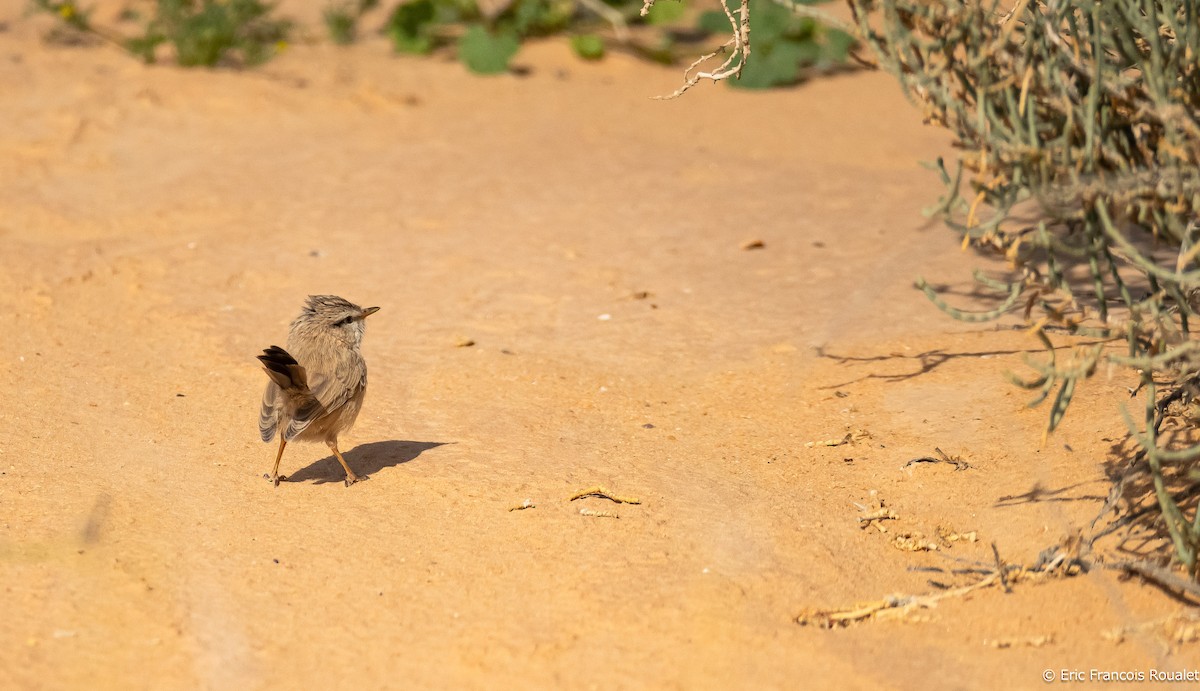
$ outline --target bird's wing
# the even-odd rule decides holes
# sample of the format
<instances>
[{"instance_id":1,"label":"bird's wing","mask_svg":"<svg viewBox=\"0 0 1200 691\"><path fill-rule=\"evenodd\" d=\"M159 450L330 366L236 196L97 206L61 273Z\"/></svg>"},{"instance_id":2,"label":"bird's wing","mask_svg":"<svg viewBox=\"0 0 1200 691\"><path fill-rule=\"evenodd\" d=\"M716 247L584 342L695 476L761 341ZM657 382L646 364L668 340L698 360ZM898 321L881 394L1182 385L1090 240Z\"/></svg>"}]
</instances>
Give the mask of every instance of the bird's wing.
<instances>
[{"instance_id":1,"label":"bird's wing","mask_svg":"<svg viewBox=\"0 0 1200 691\"><path fill-rule=\"evenodd\" d=\"M366 368L360 357L350 357L339 360L329 373L313 373L309 385L312 394L318 400L325 411L334 412L360 392L366 384Z\"/></svg>"}]
</instances>

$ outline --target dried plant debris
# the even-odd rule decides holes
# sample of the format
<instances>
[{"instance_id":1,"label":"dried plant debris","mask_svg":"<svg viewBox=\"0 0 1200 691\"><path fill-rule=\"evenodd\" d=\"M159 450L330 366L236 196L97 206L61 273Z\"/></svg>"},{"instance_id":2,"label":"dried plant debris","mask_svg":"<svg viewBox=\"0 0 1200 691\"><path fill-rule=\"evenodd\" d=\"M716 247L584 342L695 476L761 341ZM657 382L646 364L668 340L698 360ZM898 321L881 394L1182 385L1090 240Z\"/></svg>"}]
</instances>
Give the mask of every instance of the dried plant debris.
<instances>
[{"instance_id":1,"label":"dried plant debris","mask_svg":"<svg viewBox=\"0 0 1200 691\"><path fill-rule=\"evenodd\" d=\"M927 539L923 533L914 531L899 532L891 538L892 545L903 551L915 552L926 551L936 551L941 549L940 543Z\"/></svg>"},{"instance_id":2,"label":"dried plant debris","mask_svg":"<svg viewBox=\"0 0 1200 691\"><path fill-rule=\"evenodd\" d=\"M880 522L888 520L898 520L898 515L893 511L885 506L884 500L878 494L876 490L871 490L870 495L872 499L868 505L855 503L856 507L863 513L858 519L860 529L866 529L872 526L876 527L881 533L888 533L887 528Z\"/></svg>"},{"instance_id":3,"label":"dried plant debris","mask_svg":"<svg viewBox=\"0 0 1200 691\"><path fill-rule=\"evenodd\" d=\"M1107 640L1117 643L1124 642L1129 635L1151 633L1156 634L1166 641L1169 645L1179 645L1200 642L1200 612L1193 610L1184 610L1165 617L1134 625L1119 627L1102 632L1102 636Z\"/></svg>"},{"instance_id":4,"label":"dried plant debris","mask_svg":"<svg viewBox=\"0 0 1200 691\"><path fill-rule=\"evenodd\" d=\"M938 457L926 456L911 459L902 467L907 470L911 466L921 463L944 463L952 465L955 471L960 471L968 469L972 467L969 463L963 460L961 456L950 456L939 448L934 447Z\"/></svg>"},{"instance_id":5,"label":"dried plant debris","mask_svg":"<svg viewBox=\"0 0 1200 691\"><path fill-rule=\"evenodd\" d=\"M583 516L594 517L599 517L619 519L621 517L614 512L608 511L599 511L590 509L586 507L580 507L579 514Z\"/></svg>"},{"instance_id":6,"label":"dried plant debris","mask_svg":"<svg viewBox=\"0 0 1200 691\"><path fill-rule=\"evenodd\" d=\"M945 546L948 546L954 543L961 542L969 542L974 543L979 540L977 531L971 531L963 533L958 532L944 526L938 526L936 530L936 535L939 542Z\"/></svg>"},{"instance_id":7,"label":"dried plant debris","mask_svg":"<svg viewBox=\"0 0 1200 691\"><path fill-rule=\"evenodd\" d=\"M960 533L950 528L938 525L932 537L918 530L897 531L889 536L889 542L899 550L911 552L938 551L950 547L957 542L976 542L978 537L976 532ZM879 495L877 490L872 490L868 493L871 499L868 504L854 503L862 514L857 518L860 529L875 527L880 533L889 534L885 521L899 521L899 516L891 508L887 507L884 500Z\"/></svg>"},{"instance_id":8,"label":"dried plant debris","mask_svg":"<svg viewBox=\"0 0 1200 691\"><path fill-rule=\"evenodd\" d=\"M940 592L924 595L894 594L879 600L841 608L827 609L806 609L794 618L798 624L823 628L843 627L858 623L898 617L911 622L915 612L935 607L942 600L964 596L978 590L998 586L1008 590L1015 584L1043 582L1050 579L1076 575L1086 569L1087 563L1062 560L1032 568L1006 563L999 559L998 552L994 552L995 559L992 563L982 562L968 568L944 569L933 567L924 567L919 570L939 573L955 577L967 576L973 579L969 584L956 586L930 581Z\"/></svg>"},{"instance_id":9,"label":"dried plant debris","mask_svg":"<svg viewBox=\"0 0 1200 691\"><path fill-rule=\"evenodd\" d=\"M898 516L890 509L884 508L880 508L858 517L859 525L860 529L865 529L873 525L882 533L888 533L887 528L879 522L886 520L898 520Z\"/></svg>"},{"instance_id":10,"label":"dried plant debris","mask_svg":"<svg viewBox=\"0 0 1200 691\"><path fill-rule=\"evenodd\" d=\"M930 537L919 531L908 531L900 532L892 537L891 542L898 550L914 552L927 551L937 551L950 548L957 543L964 542L974 543L978 541L978 536L976 531L960 533L943 526L937 526L934 536Z\"/></svg>"},{"instance_id":11,"label":"dried plant debris","mask_svg":"<svg viewBox=\"0 0 1200 691\"><path fill-rule=\"evenodd\" d=\"M845 627L857 623L892 618L907 618L918 610L934 608L940 601L950 598L961 597L975 591L990 587L1001 583L1000 571L992 571L976 582L966 586L950 588L939 592L927 595L913 595L895 594L874 602L860 603L851 607L832 609L805 609L794 619L798 624L823 628ZM1006 579L1011 582L1014 573L1009 572Z\"/></svg>"},{"instance_id":12,"label":"dried plant debris","mask_svg":"<svg viewBox=\"0 0 1200 691\"><path fill-rule=\"evenodd\" d=\"M975 584L924 596L895 594L877 601L856 604L852 607L836 609L812 609L803 611L795 619L796 623L805 626L816 626L822 628L838 628L861 622L891 618L904 618L916 611L935 607L939 601L951 597L957 597L994 584L998 581L998 574L992 573Z\"/></svg>"},{"instance_id":13,"label":"dried plant debris","mask_svg":"<svg viewBox=\"0 0 1200 691\"><path fill-rule=\"evenodd\" d=\"M507 510L510 512L515 511L519 511L528 509L537 508L530 498L526 498L521 504L511 507Z\"/></svg>"},{"instance_id":14,"label":"dried plant debris","mask_svg":"<svg viewBox=\"0 0 1200 691\"><path fill-rule=\"evenodd\" d=\"M611 500L616 503L633 504L642 504L641 498L618 495L599 485L596 485L580 491L570 497L568 501L573 501L587 497L597 497Z\"/></svg>"},{"instance_id":15,"label":"dried plant debris","mask_svg":"<svg viewBox=\"0 0 1200 691\"><path fill-rule=\"evenodd\" d=\"M858 519L860 529L865 529L873 525L882 533L888 533L887 529L879 522L887 520L898 520L898 515L886 506L884 501L877 490L869 490L870 501L866 505L854 502L855 507L863 514Z\"/></svg>"},{"instance_id":16,"label":"dried plant debris","mask_svg":"<svg viewBox=\"0 0 1200 691\"><path fill-rule=\"evenodd\" d=\"M1078 568L1083 569L1086 565L1084 558L1091 552L1091 544L1085 541L1080 533L1076 532L1065 536L1060 542L1045 549L1040 552L1037 561L1032 568L1037 571Z\"/></svg>"},{"instance_id":17,"label":"dried plant debris","mask_svg":"<svg viewBox=\"0 0 1200 691\"><path fill-rule=\"evenodd\" d=\"M998 649L1005 649L1021 647L1027 647L1040 648L1054 643L1054 637L1051 633L1046 635L1011 637L1007 637L995 639L983 639L983 645Z\"/></svg>"},{"instance_id":18,"label":"dried plant debris","mask_svg":"<svg viewBox=\"0 0 1200 691\"><path fill-rule=\"evenodd\" d=\"M834 447L854 443L859 441L871 439L872 435L867 430L859 429L855 429L845 433L841 438L833 438L822 441L812 441L804 443L807 448L822 447Z\"/></svg>"}]
</instances>

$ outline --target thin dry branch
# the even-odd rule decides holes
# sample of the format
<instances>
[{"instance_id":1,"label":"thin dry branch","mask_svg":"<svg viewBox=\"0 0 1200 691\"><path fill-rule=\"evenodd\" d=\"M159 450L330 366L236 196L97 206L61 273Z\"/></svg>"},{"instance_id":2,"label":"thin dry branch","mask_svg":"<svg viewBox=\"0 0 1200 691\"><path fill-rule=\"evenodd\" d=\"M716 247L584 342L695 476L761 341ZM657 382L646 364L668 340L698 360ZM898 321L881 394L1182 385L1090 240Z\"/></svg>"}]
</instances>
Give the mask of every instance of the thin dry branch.
<instances>
[{"instance_id":1,"label":"thin dry branch","mask_svg":"<svg viewBox=\"0 0 1200 691\"><path fill-rule=\"evenodd\" d=\"M803 626L817 626L821 628L832 628L846 626L850 624L887 617L903 616L915 610L935 607L939 601L949 598L963 596L972 592L996 584L999 579L999 574L994 572L973 584L930 595L893 595L874 602L856 604L852 607L827 610L805 610L795 617L795 622Z\"/></svg>"},{"instance_id":2,"label":"thin dry branch","mask_svg":"<svg viewBox=\"0 0 1200 691\"><path fill-rule=\"evenodd\" d=\"M595 497L608 499L616 503L634 504L634 505L642 503L640 498L629 496L622 496L614 493L602 486L597 485L579 491L569 497L568 501L575 501L582 498L589 497Z\"/></svg>"},{"instance_id":3,"label":"thin dry branch","mask_svg":"<svg viewBox=\"0 0 1200 691\"><path fill-rule=\"evenodd\" d=\"M715 82L739 77L750 54L749 0L740 0L740 6L736 16L726 3L722 0L721 5L731 26L732 33L731 38L715 51L703 55L688 66L684 73L684 84L669 95L653 97L658 100L668 100L677 98L704 79ZM728 56L717 69L709 72L694 71L701 65L718 56L728 52ZM645 0L641 13L646 16L656 0Z\"/></svg>"},{"instance_id":4,"label":"thin dry branch","mask_svg":"<svg viewBox=\"0 0 1200 691\"><path fill-rule=\"evenodd\" d=\"M894 594L879 600L842 608L826 609L806 609L794 618L798 624L823 628L833 628L891 617L902 617L916 610L933 608L943 600L964 596L981 589L997 585L1009 594L1015 584L1040 583L1050 579L1073 576L1088 569L1091 563L1078 555L1078 541L1069 538L1062 543L1043 551L1043 557L1031 567L1004 563L993 543L993 564L979 563L977 568L947 570L935 568L925 570L977 577L974 583L957 587L949 587L930 582L944 591L926 595ZM1058 558L1050 559L1045 557L1051 553L1057 554Z\"/></svg>"}]
</instances>

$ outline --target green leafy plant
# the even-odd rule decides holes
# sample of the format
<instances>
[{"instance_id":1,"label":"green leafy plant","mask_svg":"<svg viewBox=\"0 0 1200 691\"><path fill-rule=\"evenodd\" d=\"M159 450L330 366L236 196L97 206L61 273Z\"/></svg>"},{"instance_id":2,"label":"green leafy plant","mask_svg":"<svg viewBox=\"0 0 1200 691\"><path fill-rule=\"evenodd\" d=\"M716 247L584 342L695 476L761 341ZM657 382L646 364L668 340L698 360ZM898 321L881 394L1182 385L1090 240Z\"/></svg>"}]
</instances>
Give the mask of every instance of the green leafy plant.
<instances>
[{"instance_id":1,"label":"green leafy plant","mask_svg":"<svg viewBox=\"0 0 1200 691\"><path fill-rule=\"evenodd\" d=\"M158 0L157 12L148 29L147 35L155 38L159 37L174 45L177 62L183 66L214 66L224 62L245 65L257 65L270 58L286 38L291 26L289 21L270 18L271 7L257 0Z\"/></svg>"},{"instance_id":2,"label":"green leafy plant","mask_svg":"<svg viewBox=\"0 0 1200 691\"><path fill-rule=\"evenodd\" d=\"M71 1L34 0L35 8L53 14L74 30L97 36L122 47L148 62L155 62L158 47L166 42L174 46L176 62L182 66L256 65L266 61L286 42L292 23L271 16L272 7L256 0L157 0L153 14L146 22L140 35L125 36L106 28L94 25L90 20L90 12L82 10Z\"/></svg>"},{"instance_id":3,"label":"green leafy plant","mask_svg":"<svg viewBox=\"0 0 1200 691\"><path fill-rule=\"evenodd\" d=\"M90 16L91 11L80 8L73 2L69 0L62 1L46 0L34 0L33 7L38 10L55 15L67 26L79 31L90 32L91 28Z\"/></svg>"},{"instance_id":4,"label":"green leafy plant","mask_svg":"<svg viewBox=\"0 0 1200 691\"><path fill-rule=\"evenodd\" d=\"M469 69L480 74L494 74L507 71L510 61L520 48L520 42L517 34L510 29L506 30L491 31L479 24L469 27L459 42L458 49L460 58Z\"/></svg>"},{"instance_id":5,"label":"green leafy plant","mask_svg":"<svg viewBox=\"0 0 1200 691\"><path fill-rule=\"evenodd\" d=\"M588 34L575 35L571 39L571 45L574 52L581 58L587 60L598 60L604 57L605 53L605 46L602 38L595 34Z\"/></svg>"},{"instance_id":6,"label":"green leafy plant","mask_svg":"<svg viewBox=\"0 0 1200 691\"><path fill-rule=\"evenodd\" d=\"M662 26L676 23L683 19L686 13L687 5L684 0L665 0L656 3L646 12L646 20L649 25ZM721 16L724 20L724 14L717 12Z\"/></svg>"},{"instance_id":7,"label":"green leafy plant","mask_svg":"<svg viewBox=\"0 0 1200 691\"><path fill-rule=\"evenodd\" d=\"M396 52L423 55L442 49L453 49L465 66L480 75L507 72L522 43L531 38L569 32L571 49L583 60L600 60L615 48L665 65L677 62L680 45L694 44L729 28L729 18L722 12L709 12L700 18L700 32L681 26L692 16L686 0L665 0L645 6L641 0L402 0L393 6L382 29ZM182 66L250 66L262 63L285 46L292 24L274 16L274 7L261 0L154 0L151 12L126 8L118 20L123 24L136 21L142 31L131 35L96 26L74 0L32 0L35 7L57 17L67 34L103 38L152 63L169 47L173 47L176 62ZM756 52L739 86L759 88L795 83L809 70L842 64L852 43L849 35L767 0L749 0L755 4ZM378 0L328 0L321 17L331 42L345 46L356 41L362 16L378 6Z\"/></svg>"},{"instance_id":8,"label":"green leafy plant","mask_svg":"<svg viewBox=\"0 0 1200 691\"><path fill-rule=\"evenodd\" d=\"M426 54L443 45L455 43L459 58L469 69L480 74L494 74L506 71L524 39L553 33L565 29L574 17L574 0L501 0L482 5L466 0L416 0L396 6L384 28L398 52ZM459 31L453 30L456 25L464 27Z\"/></svg>"},{"instance_id":9,"label":"green leafy plant","mask_svg":"<svg viewBox=\"0 0 1200 691\"><path fill-rule=\"evenodd\" d=\"M384 32L389 36L396 51L404 53L427 54L438 44L435 18L437 14L433 0L415 0L398 5L392 12L384 28Z\"/></svg>"}]
</instances>

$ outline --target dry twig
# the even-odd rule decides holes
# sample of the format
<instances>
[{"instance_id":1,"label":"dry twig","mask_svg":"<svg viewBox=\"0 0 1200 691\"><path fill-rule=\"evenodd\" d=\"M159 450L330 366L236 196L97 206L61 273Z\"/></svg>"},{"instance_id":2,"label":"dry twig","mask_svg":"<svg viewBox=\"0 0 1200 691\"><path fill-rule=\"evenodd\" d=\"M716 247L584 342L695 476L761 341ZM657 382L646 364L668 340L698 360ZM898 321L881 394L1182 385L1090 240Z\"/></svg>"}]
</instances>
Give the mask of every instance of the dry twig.
<instances>
[{"instance_id":1,"label":"dry twig","mask_svg":"<svg viewBox=\"0 0 1200 691\"><path fill-rule=\"evenodd\" d=\"M614 512L606 511L598 511L592 510L586 507L580 507L579 514L583 516L594 517L603 517L619 519L621 517Z\"/></svg>"},{"instance_id":2,"label":"dry twig","mask_svg":"<svg viewBox=\"0 0 1200 691\"><path fill-rule=\"evenodd\" d=\"M1005 649L1017 647L1032 647L1039 648L1054 643L1054 636L1050 634L1043 635L1022 637L1008 637L997 639L984 639L983 645L998 649Z\"/></svg>"},{"instance_id":3,"label":"dry twig","mask_svg":"<svg viewBox=\"0 0 1200 691\"><path fill-rule=\"evenodd\" d=\"M579 491L570 497L568 501L573 501L587 497L598 497L608 499L616 503L635 504L642 504L641 499L634 497L624 497L611 492L603 486L598 485Z\"/></svg>"},{"instance_id":4,"label":"dry twig","mask_svg":"<svg viewBox=\"0 0 1200 691\"><path fill-rule=\"evenodd\" d=\"M802 612L794 620L801 625L814 625L823 628L833 628L888 617L904 616L918 609L932 608L945 599L964 596L975 591L995 585L1000 585L1009 591L1013 584L1030 581L1039 582L1047 579L1075 575L1086 568L1086 564L1078 562L1067 563L1065 568L1060 568L1063 563L1043 564L1040 560L1038 566L1030 568L1002 563L996 550L994 564L991 568L980 564L978 568L948 570L926 567L919 570L934 571L959 575L983 575L975 582L965 586L949 587L934 583L938 588L945 588L940 592L928 595L892 595L881 600L857 604L851 607L832 609L809 609ZM1068 548L1058 547L1060 551Z\"/></svg>"},{"instance_id":5,"label":"dry twig","mask_svg":"<svg viewBox=\"0 0 1200 691\"><path fill-rule=\"evenodd\" d=\"M858 517L859 527L864 529L879 521L888 520L897 520L898 516L889 508L881 508ZM881 529L882 533L887 531Z\"/></svg>"},{"instance_id":6,"label":"dry twig","mask_svg":"<svg viewBox=\"0 0 1200 691\"><path fill-rule=\"evenodd\" d=\"M714 82L739 77L750 54L749 0L740 0L740 6L736 17L724 0L720 3L730 24L732 31L731 38L715 51L703 55L690 64L684 73L684 84L670 95L653 97L659 100L668 100L677 98L705 78ZM699 66L728 51L728 56L717 69L710 72L696 71ZM645 17L656 0L645 0L640 14Z\"/></svg>"},{"instance_id":7,"label":"dry twig","mask_svg":"<svg viewBox=\"0 0 1200 691\"><path fill-rule=\"evenodd\" d=\"M946 463L954 466L954 471L959 471L968 469L972 467L968 462L962 460L961 456L949 456L939 448L935 447L935 451L939 457L925 456L911 459L902 467L905 469L915 464L922 463Z\"/></svg>"},{"instance_id":8,"label":"dry twig","mask_svg":"<svg viewBox=\"0 0 1200 691\"><path fill-rule=\"evenodd\" d=\"M974 584L931 595L920 596L912 595L893 595L878 601L863 603L847 608L828 610L805 610L795 618L796 623L806 626L813 625L822 628L833 628L874 619L907 615L915 610L934 607L942 600L953 597L960 597L977 590L991 586L998 581L998 574L992 573Z\"/></svg>"}]
</instances>

